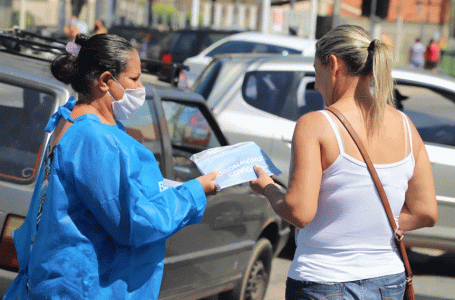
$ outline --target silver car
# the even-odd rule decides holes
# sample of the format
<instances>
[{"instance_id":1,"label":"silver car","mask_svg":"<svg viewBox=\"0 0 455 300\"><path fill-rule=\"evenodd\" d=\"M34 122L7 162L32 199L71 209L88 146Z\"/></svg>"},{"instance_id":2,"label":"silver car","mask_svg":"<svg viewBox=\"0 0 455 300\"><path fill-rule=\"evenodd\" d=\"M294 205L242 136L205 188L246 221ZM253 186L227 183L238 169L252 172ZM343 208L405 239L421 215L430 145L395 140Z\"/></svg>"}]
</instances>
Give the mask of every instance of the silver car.
<instances>
[{"instance_id":1,"label":"silver car","mask_svg":"<svg viewBox=\"0 0 455 300\"><path fill-rule=\"evenodd\" d=\"M204 97L214 113L223 131L231 143L254 140L269 155L272 161L284 172L275 179L284 187L288 186L291 140L296 121L304 113L324 108L322 97L314 88L314 76L313 59L299 56L264 56L250 55L246 56L224 55L215 58L196 81L193 89ZM439 219L435 227L421 229L407 233L405 238L408 246L416 246L455 251L455 223L452 218L455 214L455 187L452 182L455 177L455 79L413 69L395 68L392 73L395 80L395 95L398 108L409 116L417 128L425 143L432 165L435 181L439 212Z\"/></svg>"},{"instance_id":2,"label":"silver car","mask_svg":"<svg viewBox=\"0 0 455 300\"><path fill-rule=\"evenodd\" d=\"M277 255L287 242L290 232L288 224L274 213L267 199L253 191L247 183L224 189L209 197L204 216L199 224L184 228L166 241L165 266L159 299L197 299L221 294L236 299L263 299L270 276L272 258ZM17 275L18 262L11 233L22 224L26 215L43 158L43 148L50 136L44 133L44 127L52 114L74 93L70 87L55 80L50 73L50 64L40 55L32 57L25 52L16 52L28 45L37 46L29 40L12 39L0 33L0 58L0 265L0 298ZM186 181L200 176L199 170L189 158L192 154L209 148L227 145L225 137L199 94L177 88L169 84L157 81L156 77L144 74L141 79L146 89L147 101L128 121L123 122L127 133L147 147L155 156L164 177L176 181ZM2 47L7 41L19 43L18 47L11 49Z\"/></svg>"}]
</instances>

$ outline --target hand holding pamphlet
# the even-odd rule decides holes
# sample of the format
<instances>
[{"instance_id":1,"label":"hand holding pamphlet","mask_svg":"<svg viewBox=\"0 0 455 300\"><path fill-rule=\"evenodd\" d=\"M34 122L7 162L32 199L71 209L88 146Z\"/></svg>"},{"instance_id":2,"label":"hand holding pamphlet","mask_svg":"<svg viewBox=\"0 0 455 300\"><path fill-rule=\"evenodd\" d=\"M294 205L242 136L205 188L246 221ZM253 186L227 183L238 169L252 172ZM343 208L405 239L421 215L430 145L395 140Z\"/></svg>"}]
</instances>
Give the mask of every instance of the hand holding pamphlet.
<instances>
[{"instance_id":1,"label":"hand holding pamphlet","mask_svg":"<svg viewBox=\"0 0 455 300\"><path fill-rule=\"evenodd\" d=\"M194 154L190 158L196 165L203 175L207 174L213 171L218 171L218 176L214 181L218 190L231 186L251 181L257 178L253 166L258 165L269 175L278 175L282 173L273 163L263 150L259 146L253 142L246 142L233 145L213 148Z\"/></svg>"}]
</instances>

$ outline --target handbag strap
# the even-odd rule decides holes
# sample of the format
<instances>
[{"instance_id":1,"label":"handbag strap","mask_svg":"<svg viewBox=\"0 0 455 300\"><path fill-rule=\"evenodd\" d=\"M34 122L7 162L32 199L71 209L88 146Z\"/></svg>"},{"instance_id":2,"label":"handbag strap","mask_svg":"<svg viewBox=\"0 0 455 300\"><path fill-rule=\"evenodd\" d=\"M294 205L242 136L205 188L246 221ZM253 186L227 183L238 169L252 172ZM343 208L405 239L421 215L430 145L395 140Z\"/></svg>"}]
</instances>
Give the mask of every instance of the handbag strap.
<instances>
[{"instance_id":1,"label":"handbag strap","mask_svg":"<svg viewBox=\"0 0 455 300\"><path fill-rule=\"evenodd\" d=\"M386 194L382 184L371 160L364 146L360 139L357 135L355 131L347 120L338 110L332 107L326 107L325 109L329 111L335 115L340 121L344 126L354 141L358 148L362 156L373 179L375 185L382 201L384 207L390 224L395 234L395 239L394 239L405 267L407 278L409 280L411 280L413 274L412 273L411 268L402 236L397 234L398 229Z\"/></svg>"}]
</instances>

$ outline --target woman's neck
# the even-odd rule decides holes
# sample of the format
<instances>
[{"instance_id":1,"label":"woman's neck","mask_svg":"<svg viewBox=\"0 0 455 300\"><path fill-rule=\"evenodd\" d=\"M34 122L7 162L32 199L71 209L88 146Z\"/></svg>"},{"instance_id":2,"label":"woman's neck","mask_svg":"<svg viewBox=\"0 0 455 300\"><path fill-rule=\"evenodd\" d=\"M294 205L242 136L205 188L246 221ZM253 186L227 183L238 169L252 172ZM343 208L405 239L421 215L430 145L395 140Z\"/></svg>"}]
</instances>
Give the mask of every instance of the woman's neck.
<instances>
[{"instance_id":1,"label":"woman's neck","mask_svg":"<svg viewBox=\"0 0 455 300\"><path fill-rule=\"evenodd\" d=\"M370 80L369 76L347 76L340 80L338 86L334 91L333 99L334 99L333 103L341 103L350 102L355 103L359 106L365 106L370 107L374 99L371 93L370 88Z\"/></svg>"},{"instance_id":2,"label":"woman's neck","mask_svg":"<svg viewBox=\"0 0 455 300\"><path fill-rule=\"evenodd\" d=\"M110 125L115 125L116 121L113 114L112 105L112 101L107 93L105 96L95 99L88 104L82 103L84 104L78 104L75 106L71 115L74 119L84 114L88 114L89 113L97 115L102 123Z\"/></svg>"}]
</instances>

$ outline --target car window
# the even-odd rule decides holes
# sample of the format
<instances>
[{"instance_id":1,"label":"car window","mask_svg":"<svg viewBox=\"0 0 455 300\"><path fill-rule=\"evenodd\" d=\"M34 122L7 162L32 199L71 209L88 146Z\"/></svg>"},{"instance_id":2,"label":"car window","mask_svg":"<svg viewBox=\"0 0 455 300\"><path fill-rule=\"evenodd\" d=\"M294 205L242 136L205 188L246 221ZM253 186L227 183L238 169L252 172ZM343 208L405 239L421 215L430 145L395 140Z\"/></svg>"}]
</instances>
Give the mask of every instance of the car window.
<instances>
[{"instance_id":1,"label":"car window","mask_svg":"<svg viewBox=\"0 0 455 300\"><path fill-rule=\"evenodd\" d=\"M396 106L409 116L424 141L439 144L455 146L455 103L450 99L442 94L424 87L397 84L395 87ZM452 93L451 98L455 97Z\"/></svg>"},{"instance_id":2,"label":"car window","mask_svg":"<svg viewBox=\"0 0 455 300\"><path fill-rule=\"evenodd\" d=\"M56 99L54 95L38 90L0 82L0 176L3 180L21 183L28 183L36 177L39 166L39 160L44 149L45 135L44 129L51 115L56 104Z\"/></svg>"},{"instance_id":3,"label":"car window","mask_svg":"<svg viewBox=\"0 0 455 300\"><path fill-rule=\"evenodd\" d=\"M217 47L208 53L207 56L211 57L218 54L235 53L270 53L287 55L288 54L300 54L301 51L291 48L261 43L242 41L228 41Z\"/></svg>"},{"instance_id":4,"label":"car window","mask_svg":"<svg viewBox=\"0 0 455 300\"><path fill-rule=\"evenodd\" d=\"M207 36L210 42L209 46L210 45L232 34L228 33L211 33Z\"/></svg>"},{"instance_id":5,"label":"car window","mask_svg":"<svg viewBox=\"0 0 455 300\"><path fill-rule=\"evenodd\" d=\"M256 43L252 51L254 53L265 53L280 54L284 55L293 54L299 54L302 52L299 50L294 49L275 45Z\"/></svg>"},{"instance_id":6,"label":"car window","mask_svg":"<svg viewBox=\"0 0 455 300\"><path fill-rule=\"evenodd\" d=\"M143 105L134 113L130 119L122 121L122 124L125 126L126 132L154 153L156 159L160 167L162 166L163 155L162 154L162 143L159 128L157 121L155 109L152 101L145 101L144 105Z\"/></svg>"},{"instance_id":7,"label":"car window","mask_svg":"<svg viewBox=\"0 0 455 300\"><path fill-rule=\"evenodd\" d=\"M208 58L218 54L235 53L249 53L253 52L254 47L255 43L240 41L227 41L214 49L207 54Z\"/></svg>"},{"instance_id":8,"label":"car window","mask_svg":"<svg viewBox=\"0 0 455 300\"><path fill-rule=\"evenodd\" d=\"M222 146L212 129L202 113L197 107L166 100L162 102L165 116L173 149L174 170L175 176L174 180L184 182L188 180L193 179L201 175L195 164L189 159L194 153L214 147Z\"/></svg>"},{"instance_id":9,"label":"car window","mask_svg":"<svg viewBox=\"0 0 455 300\"><path fill-rule=\"evenodd\" d=\"M166 34L161 40L160 43L159 42L161 48L166 49L171 49L171 46L174 46L174 44L177 40L177 36L176 34L171 32L171 33Z\"/></svg>"},{"instance_id":10,"label":"car window","mask_svg":"<svg viewBox=\"0 0 455 300\"><path fill-rule=\"evenodd\" d=\"M198 78L195 82L193 86L194 87L194 91L198 93L203 96L205 100L207 100L212 90L221 69L222 64L219 60L215 62L210 64L203 72Z\"/></svg>"},{"instance_id":11,"label":"car window","mask_svg":"<svg viewBox=\"0 0 455 300\"><path fill-rule=\"evenodd\" d=\"M200 48L199 50L201 51L208 47L214 43L230 35L227 33L208 33L206 34L202 34L201 39L199 42L200 44Z\"/></svg>"},{"instance_id":12,"label":"car window","mask_svg":"<svg viewBox=\"0 0 455 300\"><path fill-rule=\"evenodd\" d=\"M319 91L315 90L314 86L315 82L315 78L312 76L305 76L301 81L298 87L297 94L297 101L298 115L296 120L302 115L312 111L320 110L324 108L323 98Z\"/></svg>"},{"instance_id":13,"label":"car window","mask_svg":"<svg viewBox=\"0 0 455 300\"><path fill-rule=\"evenodd\" d=\"M290 120L295 121L304 113L322 108L322 98L318 92L314 90L314 78L308 78L304 77L304 72L300 71L254 71L246 73L242 88L242 95L245 101L250 105L256 108L283 118Z\"/></svg>"},{"instance_id":14,"label":"car window","mask_svg":"<svg viewBox=\"0 0 455 300\"><path fill-rule=\"evenodd\" d=\"M197 34L195 33L188 33L186 34L181 34L177 35L179 39L176 39L174 43L171 43L169 50L172 52L187 53L191 53L194 44L197 38Z\"/></svg>"}]
</instances>

